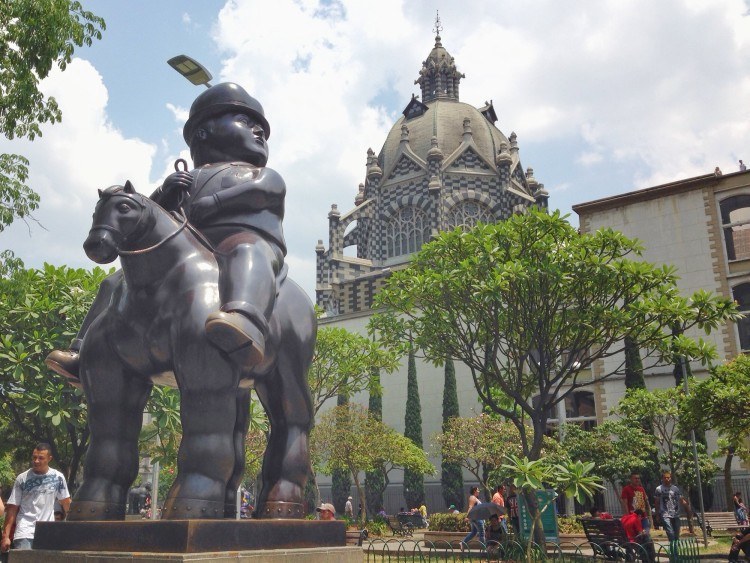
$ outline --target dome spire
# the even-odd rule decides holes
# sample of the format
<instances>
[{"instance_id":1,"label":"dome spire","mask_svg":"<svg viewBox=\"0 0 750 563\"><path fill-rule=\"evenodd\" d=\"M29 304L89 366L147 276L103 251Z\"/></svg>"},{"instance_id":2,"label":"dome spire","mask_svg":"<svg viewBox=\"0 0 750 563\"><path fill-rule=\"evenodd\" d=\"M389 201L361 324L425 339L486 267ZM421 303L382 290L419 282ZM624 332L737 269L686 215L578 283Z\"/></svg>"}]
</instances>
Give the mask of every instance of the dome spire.
<instances>
[{"instance_id":1,"label":"dome spire","mask_svg":"<svg viewBox=\"0 0 750 563\"><path fill-rule=\"evenodd\" d=\"M440 33L442 29L441 21L439 15L439 10L436 10L436 16L435 25L432 31L436 34L435 41L435 46L441 46L441 40Z\"/></svg>"},{"instance_id":2,"label":"dome spire","mask_svg":"<svg viewBox=\"0 0 750 563\"><path fill-rule=\"evenodd\" d=\"M459 83L464 74L458 72L454 59L442 45L440 33L443 29L438 11L433 30L436 34L435 39L435 44L428 57L423 63L415 84L419 84L421 88L422 100L425 103L438 99L459 100Z\"/></svg>"}]
</instances>

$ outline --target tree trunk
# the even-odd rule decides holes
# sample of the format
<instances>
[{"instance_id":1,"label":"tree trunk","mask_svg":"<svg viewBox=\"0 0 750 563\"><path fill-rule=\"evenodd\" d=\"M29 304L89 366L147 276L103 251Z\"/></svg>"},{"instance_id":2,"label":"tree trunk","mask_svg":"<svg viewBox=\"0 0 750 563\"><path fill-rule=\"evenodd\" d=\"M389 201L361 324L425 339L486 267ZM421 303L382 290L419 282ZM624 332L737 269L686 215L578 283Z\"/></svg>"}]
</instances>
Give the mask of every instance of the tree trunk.
<instances>
[{"instance_id":1,"label":"tree trunk","mask_svg":"<svg viewBox=\"0 0 750 563\"><path fill-rule=\"evenodd\" d=\"M367 520L367 511L366 496L363 488L360 482L358 472L352 470L351 473L357 490L361 505L360 518L360 524L363 529Z\"/></svg>"},{"instance_id":2,"label":"tree trunk","mask_svg":"<svg viewBox=\"0 0 750 563\"><path fill-rule=\"evenodd\" d=\"M541 515L539 511L538 498L537 500L536 491L524 489L523 491L523 495L532 520L532 530L533 536L529 539L537 544L541 550L541 554L546 552L546 541L543 527L541 524Z\"/></svg>"},{"instance_id":3,"label":"tree trunk","mask_svg":"<svg viewBox=\"0 0 750 563\"><path fill-rule=\"evenodd\" d=\"M724 486L727 511L731 511L733 508L733 495L734 493L732 485L731 474L732 476L731 469L732 462L734 455L734 451L730 450L726 457L723 470L724 478Z\"/></svg>"}]
</instances>

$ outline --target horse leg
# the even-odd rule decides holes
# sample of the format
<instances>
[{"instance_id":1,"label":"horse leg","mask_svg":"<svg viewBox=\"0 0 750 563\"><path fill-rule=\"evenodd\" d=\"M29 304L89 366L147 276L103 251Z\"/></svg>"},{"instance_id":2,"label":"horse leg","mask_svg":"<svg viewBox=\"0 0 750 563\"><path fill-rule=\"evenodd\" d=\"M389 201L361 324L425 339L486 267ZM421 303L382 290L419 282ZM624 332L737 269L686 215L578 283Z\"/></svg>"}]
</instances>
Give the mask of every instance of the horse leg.
<instances>
[{"instance_id":1,"label":"horse leg","mask_svg":"<svg viewBox=\"0 0 750 563\"><path fill-rule=\"evenodd\" d=\"M305 485L310 468L310 457L308 440L314 417L312 402L306 376L313 356L315 341L316 320L309 300L302 290L288 279L280 292L277 304L278 321L281 328L281 338L275 370L267 376L256 379L256 391L268 415L271 429L262 469L262 488L259 498L256 513L261 518L304 518L303 502Z\"/></svg>"},{"instance_id":2,"label":"horse leg","mask_svg":"<svg viewBox=\"0 0 750 563\"><path fill-rule=\"evenodd\" d=\"M235 469L235 447L236 395L237 383L230 380L222 386L217 371L212 374L200 373L202 384L196 385L195 378L190 381L180 380L181 398L181 416L183 435L178 456L178 475L165 501L163 517L169 519L223 519L227 485Z\"/></svg>"},{"instance_id":3,"label":"horse leg","mask_svg":"<svg viewBox=\"0 0 750 563\"><path fill-rule=\"evenodd\" d=\"M137 377L124 366L108 345L103 335L107 331L94 329L88 336L82 348L81 378L87 398L90 441L84 465L83 484L75 494L68 520L124 520L128 488L136 478L139 464L138 437L142 424L143 410L152 386L150 381Z\"/></svg>"},{"instance_id":4,"label":"horse leg","mask_svg":"<svg viewBox=\"0 0 750 563\"><path fill-rule=\"evenodd\" d=\"M248 431L249 423L250 389L242 388L238 388L236 396L236 416L233 436L234 444L234 470L226 486L224 518L236 518L237 512L237 492L241 483L245 466L245 437Z\"/></svg>"}]
</instances>

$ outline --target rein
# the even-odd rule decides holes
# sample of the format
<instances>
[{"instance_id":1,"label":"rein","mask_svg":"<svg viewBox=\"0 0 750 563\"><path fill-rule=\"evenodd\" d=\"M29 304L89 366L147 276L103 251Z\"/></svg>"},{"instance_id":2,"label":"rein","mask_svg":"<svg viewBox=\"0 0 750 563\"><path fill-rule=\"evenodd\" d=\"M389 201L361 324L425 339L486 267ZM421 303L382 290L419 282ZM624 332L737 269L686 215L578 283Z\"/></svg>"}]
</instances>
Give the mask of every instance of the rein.
<instances>
[{"instance_id":1,"label":"rein","mask_svg":"<svg viewBox=\"0 0 750 563\"><path fill-rule=\"evenodd\" d=\"M142 249L134 250L130 251L124 250L118 250L118 254L127 256L130 255L136 255L145 254L152 251L157 249L175 237L183 231L188 225L188 221L187 217L184 217L184 220L177 230L166 237L160 241L149 247Z\"/></svg>"}]
</instances>

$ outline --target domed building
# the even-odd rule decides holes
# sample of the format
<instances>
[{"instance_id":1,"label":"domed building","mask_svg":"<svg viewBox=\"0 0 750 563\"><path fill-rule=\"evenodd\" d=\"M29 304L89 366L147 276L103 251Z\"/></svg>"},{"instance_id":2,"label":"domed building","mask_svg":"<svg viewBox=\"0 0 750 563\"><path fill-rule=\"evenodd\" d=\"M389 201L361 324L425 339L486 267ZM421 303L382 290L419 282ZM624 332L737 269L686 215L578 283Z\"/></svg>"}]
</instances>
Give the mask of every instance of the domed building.
<instances>
[{"instance_id":1,"label":"domed building","mask_svg":"<svg viewBox=\"0 0 750 563\"><path fill-rule=\"evenodd\" d=\"M391 270L406 267L414 253L443 230L503 220L532 206L547 207L549 195L535 179L531 168L523 169L515 132L507 136L496 126L498 119L491 101L477 107L459 100L459 84L464 77L438 36L416 79L422 95L412 97L389 132L379 152L367 151L365 177L356 195L353 209L343 213L334 204L329 213L328 248L319 240L316 249L317 259L316 302L326 313L319 321L320 327L340 327L366 336L373 300ZM421 406L422 436L433 465L440 468L440 458L427 443L441 430L444 370L416 357L416 368ZM404 432L407 389L405 357L403 366L393 374L381 374L383 422L400 432ZM467 367L456 362L456 385L461 417L481 413L476 390ZM402 472L394 470L384 497L385 510L391 515L405 504ZM429 511L441 511L447 508L441 493L440 470L436 475L424 477L425 500ZM331 500L331 481L320 475L318 482L322 498ZM367 405L367 392L350 399ZM476 484L475 478L465 471L465 485Z\"/></svg>"},{"instance_id":2,"label":"domed building","mask_svg":"<svg viewBox=\"0 0 750 563\"><path fill-rule=\"evenodd\" d=\"M470 227L479 222L500 221L533 205L547 208L548 194L535 179L531 168L523 170L515 132L507 136L496 126L498 119L491 101L478 108L459 100L459 85L464 76L459 72L454 59L443 46L439 34L414 83L421 87L421 99L413 95L389 133L379 153L368 150L364 183L360 184L353 209L343 215L334 204L329 214L329 248L318 241L316 302L330 317L368 310L382 281L384 269L407 264L411 256L440 231L460 226ZM356 255L344 256L344 249L356 246Z\"/></svg>"}]
</instances>

